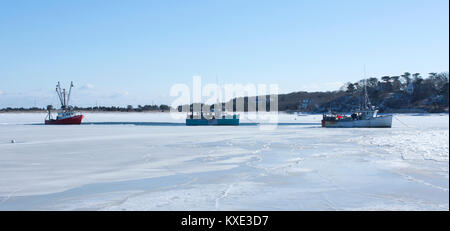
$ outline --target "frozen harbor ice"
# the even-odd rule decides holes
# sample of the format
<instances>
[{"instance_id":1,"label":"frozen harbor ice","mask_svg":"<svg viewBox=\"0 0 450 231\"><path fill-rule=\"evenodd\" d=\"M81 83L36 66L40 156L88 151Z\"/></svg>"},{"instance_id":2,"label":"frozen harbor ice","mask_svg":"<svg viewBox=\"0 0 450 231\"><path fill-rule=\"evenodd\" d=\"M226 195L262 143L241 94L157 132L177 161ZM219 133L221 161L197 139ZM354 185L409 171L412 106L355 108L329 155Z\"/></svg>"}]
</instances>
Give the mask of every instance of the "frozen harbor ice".
<instances>
[{"instance_id":1,"label":"frozen harbor ice","mask_svg":"<svg viewBox=\"0 0 450 231\"><path fill-rule=\"evenodd\" d=\"M285 123L272 130L262 130L257 126L221 127L194 127L176 126L184 120L174 120L166 113L86 113L87 125L75 126L42 126L45 114L33 113L16 114L3 112L0 117L0 210L449 210L449 114L417 115L395 115L392 129L360 129L320 128L321 115L300 116L284 114L280 115L280 122ZM117 122L133 122L121 124Z\"/></svg>"}]
</instances>

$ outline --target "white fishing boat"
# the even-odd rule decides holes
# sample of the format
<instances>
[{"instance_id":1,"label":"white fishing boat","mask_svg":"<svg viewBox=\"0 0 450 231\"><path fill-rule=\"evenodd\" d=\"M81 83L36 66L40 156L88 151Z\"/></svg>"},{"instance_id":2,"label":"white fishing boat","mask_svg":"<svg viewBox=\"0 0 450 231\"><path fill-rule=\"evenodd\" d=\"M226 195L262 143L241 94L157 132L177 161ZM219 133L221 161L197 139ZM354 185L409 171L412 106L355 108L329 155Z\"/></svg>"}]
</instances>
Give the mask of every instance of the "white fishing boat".
<instances>
[{"instance_id":1,"label":"white fishing boat","mask_svg":"<svg viewBox=\"0 0 450 231\"><path fill-rule=\"evenodd\" d=\"M322 127L336 127L351 128L355 127L355 128L359 127L372 128L392 128L392 121L393 115L385 115L381 116L377 114L378 110L372 109L354 111L350 116L342 115L336 113L328 114L323 115L322 123Z\"/></svg>"},{"instance_id":2,"label":"white fishing boat","mask_svg":"<svg viewBox=\"0 0 450 231\"><path fill-rule=\"evenodd\" d=\"M336 113L332 113L330 108L330 113L326 114L323 114L322 127L330 127L353 128L391 128L393 115L378 115L378 111L375 106L372 106L369 99L366 86L364 88L364 103L361 109L354 110L350 116L342 114Z\"/></svg>"}]
</instances>

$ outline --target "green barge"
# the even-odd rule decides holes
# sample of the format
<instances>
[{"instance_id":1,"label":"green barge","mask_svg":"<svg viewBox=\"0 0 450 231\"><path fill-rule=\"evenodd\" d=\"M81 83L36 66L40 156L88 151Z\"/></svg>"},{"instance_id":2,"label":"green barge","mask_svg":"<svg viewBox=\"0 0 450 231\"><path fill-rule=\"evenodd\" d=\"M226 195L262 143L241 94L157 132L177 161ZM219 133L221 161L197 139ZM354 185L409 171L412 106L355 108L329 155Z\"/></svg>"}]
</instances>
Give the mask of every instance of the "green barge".
<instances>
[{"instance_id":1,"label":"green barge","mask_svg":"<svg viewBox=\"0 0 450 231\"><path fill-rule=\"evenodd\" d=\"M207 112L203 111L203 105L200 105L199 110L194 110L194 106L192 104L186 118L186 126L215 126L213 125L220 126L239 126L239 118L240 120L239 114L231 114L226 112L224 104L222 104L222 108L218 107L218 111L213 107L217 105L212 105Z\"/></svg>"},{"instance_id":2,"label":"green barge","mask_svg":"<svg viewBox=\"0 0 450 231\"><path fill-rule=\"evenodd\" d=\"M222 117L216 118L215 116L208 118L203 115L202 114L199 118L195 118L195 116L189 116L186 120L186 126L203 126L214 125L233 126L238 126L239 124L239 115L222 115Z\"/></svg>"}]
</instances>

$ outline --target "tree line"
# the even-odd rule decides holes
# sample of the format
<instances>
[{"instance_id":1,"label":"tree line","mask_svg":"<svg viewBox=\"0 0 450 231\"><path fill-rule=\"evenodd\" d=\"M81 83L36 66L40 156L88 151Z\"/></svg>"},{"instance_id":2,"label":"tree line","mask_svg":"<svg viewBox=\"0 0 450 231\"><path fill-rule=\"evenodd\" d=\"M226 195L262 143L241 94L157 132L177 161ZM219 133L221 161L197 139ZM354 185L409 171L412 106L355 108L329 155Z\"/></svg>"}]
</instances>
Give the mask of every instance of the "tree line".
<instances>
[{"instance_id":1,"label":"tree line","mask_svg":"<svg viewBox=\"0 0 450 231\"><path fill-rule=\"evenodd\" d=\"M380 79L373 77L355 82L348 82L342 86L339 90L323 92L296 92L278 95L278 111L298 111L316 113L325 112L331 110L335 111L348 112L361 106L363 102L363 95L366 90L372 105L376 106L381 112L448 112L449 102L449 73L445 72L437 73L433 72L424 77L419 73L414 73L406 72L400 75L388 76L381 76ZM170 111L170 106L162 104L160 105L139 105L136 107L129 105L126 107L107 106L84 107L73 107L74 110L85 111L125 112ZM244 111L249 111L249 103L254 104L260 100L266 101L266 108L256 108L259 111L266 111L270 108L269 95L262 96L244 97ZM0 112L19 111L41 111L47 109L34 107L30 108L8 108L0 109ZM233 107L229 110L236 111L235 106L237 99L232 99ZM182 109L180 104L178 110ZM250 106L251 110L256 110Z\"/></svg>"},{"instance_id":2,"label":"tree line","mask_svg":"<svg viewBox=\"0 0 450 231\"><path fill-rule=\"evenodd\" d=\"M413 73L405 72L404 74L396 76L382 76L380 80L374 77L353 83L348 83L340 89L344 91L350 96L357 96L362 94L366 87L370 99L374 104L379 106L382 110L405 109L421 109L430 112L435 112L448 111L449 99L449 76L448 72L437 73L433 72L428 74L426 78L422 77L420 73Z\"/></svg>"},{"instance_id":3,"label":"tree line","mask_svg":"<svg viewBox=\"0 0 450 231\"><path fill-rule=\"evenodd\" d=\"M163 104L159 105L138 105L136 108L131 105L126 106L128 107L112 106L104 106L84 107L80 107L76 106L70 108L77 111L104 112L154 112L158 111L161 112L170 111L170 106ZM52 105L48 105L47 108L40 108L36 107L26 108L21 107L19 108L13 108L9 107L1 109L0 108L0 112L22 112L45 111L50 108L52 110L54 109Z\"/></svg>"},{"instance_id":4,"label":"tree line","mask_svg":"<svg viewBox=\"0 0 450 231\"><path fill-rule=\"evenodd\" d=\"M406 72L401 75L387 76L381 76L380 79L373 77L355 82L348 82L337 91L329 92L296 92L288 94L279 95L279 111L286 111L324 112L330 110L347 112L362 106L363 102L363 97L366 89L372 105L376 106L381 112L415 112L448 112L449 100L449 72L435 73L429 73L427 77L422 77L421 73L414 73Z\"/></svg>"}]
</instances>

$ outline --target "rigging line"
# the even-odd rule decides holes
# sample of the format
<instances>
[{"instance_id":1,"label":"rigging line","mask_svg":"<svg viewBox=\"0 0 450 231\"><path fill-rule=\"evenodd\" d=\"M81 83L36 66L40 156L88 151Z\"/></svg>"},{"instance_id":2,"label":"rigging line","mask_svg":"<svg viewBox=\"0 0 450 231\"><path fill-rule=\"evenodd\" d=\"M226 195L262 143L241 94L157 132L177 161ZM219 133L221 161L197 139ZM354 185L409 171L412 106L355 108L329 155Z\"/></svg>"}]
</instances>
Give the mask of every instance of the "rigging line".
<instances>
[{"instance_id":1,"label":"rigging line","mask_svg":"<svg viewBox=\"0 0 450 231\"><path fill-rule=\"evenodd\" d=\"M396 117L394 117L395 119L404 125L409 128L409 126L408 125L404 123Z\"/></svg>"}]
</instances>

